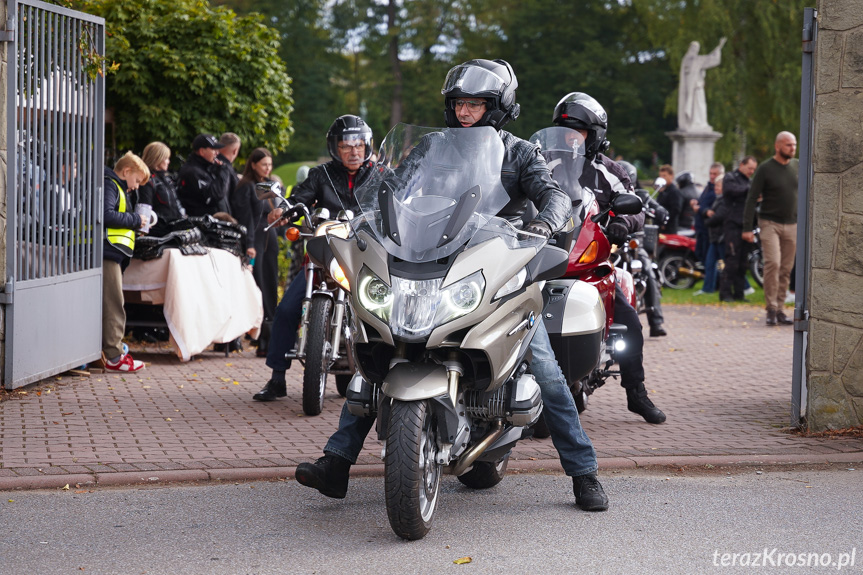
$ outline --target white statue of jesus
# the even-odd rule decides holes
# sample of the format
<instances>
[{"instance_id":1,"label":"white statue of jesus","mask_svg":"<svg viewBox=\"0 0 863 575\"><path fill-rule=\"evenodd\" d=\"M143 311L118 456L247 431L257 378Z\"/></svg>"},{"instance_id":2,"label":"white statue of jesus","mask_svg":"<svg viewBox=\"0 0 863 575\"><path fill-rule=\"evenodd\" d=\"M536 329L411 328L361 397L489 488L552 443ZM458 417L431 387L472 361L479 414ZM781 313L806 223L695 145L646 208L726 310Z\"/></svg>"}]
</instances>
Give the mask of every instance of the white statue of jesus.
<instances>
[{"instance_id":1,"label":"white statue of jesus","mask_svg":"<svg viewBox=\"0 0 863 575\"><path fill-rule=\"evenodd\" d=\"M699 42L693 41L683 58L681 65L678 100L678 131L712 131L712 127L707 122L707 107L704 87L706 70L718 66L721 61L721 50L727 40L723 37L716 48L707 55L699 55L700 46Z\"/></svg>"}]
</instances>

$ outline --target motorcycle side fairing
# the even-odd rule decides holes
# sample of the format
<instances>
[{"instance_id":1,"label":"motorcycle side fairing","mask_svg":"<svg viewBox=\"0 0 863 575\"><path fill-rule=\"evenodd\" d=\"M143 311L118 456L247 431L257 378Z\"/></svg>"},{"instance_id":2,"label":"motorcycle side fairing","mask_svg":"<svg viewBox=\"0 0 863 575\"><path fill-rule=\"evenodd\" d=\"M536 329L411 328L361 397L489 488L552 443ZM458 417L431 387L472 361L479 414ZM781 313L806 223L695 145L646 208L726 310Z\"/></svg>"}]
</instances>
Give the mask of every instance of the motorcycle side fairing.
<instances>
[{"instance_id":1,"label":"motorcycle side fairing","mask_svg":"<svg viewBox=\"0 0 863 575\"><path fill-rule=\"evenodd\" d=\"M578 381L589 374L599 364L605 335L606 318L605 307L597 287L585 282L576 280L561 279L547 282L544 290L548 301L543 316L553 349L566 379L570 383Z\"/></svg>"}]
</instances>

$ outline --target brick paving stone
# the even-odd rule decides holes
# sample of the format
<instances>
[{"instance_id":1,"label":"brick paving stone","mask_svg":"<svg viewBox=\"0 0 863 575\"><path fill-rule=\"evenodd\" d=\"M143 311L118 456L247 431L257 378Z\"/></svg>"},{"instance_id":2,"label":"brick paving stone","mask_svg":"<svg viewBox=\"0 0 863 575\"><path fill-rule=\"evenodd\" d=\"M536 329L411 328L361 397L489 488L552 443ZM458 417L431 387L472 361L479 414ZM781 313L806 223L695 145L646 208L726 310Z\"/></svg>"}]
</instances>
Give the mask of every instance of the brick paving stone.
<instances>
[{"instance_id":1,"label":"brick paving stone","mask_svg":"<svg viewBox=\"0 0 863 575\"><path fill-rule=\"evenodd\" d=\"M251 401L251 396L269 379L269 371L252 348L227 357L207 352L184 364L166 346L134 346L135 356L149 363L145 371L130 377L95 373L89 377L67 376L40 381L0 404L0 477L44 475L58 473L122 474L128 478L143 470L190 471L229 469L293 468L300 462L319 458L329 435L336 429L341 402L330 379L322 415L309 417L301 413L301 366L288 371L288 397L268 404ZM602 461L664 461L666 457L829 456L863 452L863 440L851 438L805 438L782 431L789 426L793 330L763 326L763 311L755 306L734 308L719 306L666 306L667 338L645 338L645 383L653 400L669 417L665 424L653 427L626 409L625 392L614 379L595 393L580 418ZM551 469L559 469L558 456L549 439L520 441L511 458ZM382 444L372 432L358 461L358 468L379 469Z\"/></svg>"}]
</instances>

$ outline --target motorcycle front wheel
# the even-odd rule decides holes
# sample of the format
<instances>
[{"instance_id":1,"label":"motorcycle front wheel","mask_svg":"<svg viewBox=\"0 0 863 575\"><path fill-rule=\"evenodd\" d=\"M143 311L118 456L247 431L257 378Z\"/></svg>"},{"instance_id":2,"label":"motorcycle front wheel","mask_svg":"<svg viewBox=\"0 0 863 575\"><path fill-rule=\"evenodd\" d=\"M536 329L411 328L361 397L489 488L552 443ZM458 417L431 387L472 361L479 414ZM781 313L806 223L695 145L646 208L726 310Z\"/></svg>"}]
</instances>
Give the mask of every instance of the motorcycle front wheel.
<instances>
[{"instance_id":1,"label":"motorcycle front wheel","mask_svg":"<svg viewBox=\"0 0 863 575\"><path fill-rule=\"evenodd\" d=\"M691 288L696 283L695 270L695 262L690 258L681 254L670 254L662 259L659 265L659 271L661 280L663 285L672 289L678 289L682 290Z\"/></svg>"},{"instance_id":2,"label":"motorcycle front wheel","mask_svg":"<svg viewBox=\"0 0 863 575\"><path fill-rule=\"evenodd\" d=\"M305 364L303 379L303 410L305 414L311 416L320 414L322 410L328 369L330 360L330 335L332 300L324 295L313 296L308 311L308 324L306 337Z\"/></svg>"},{"instance_id":3,"label":"motorcycle front wheel","mask_svg":"<svg viewBox=\"0 0 863 575\"><path fill-rule=\"evenodd\" d=\"M394 400L391 407L386 444L385 467L385 493L387 512L391 527L398 536L408 540L419 540L430 530L438 498L442 471L442 465L434 461L437 450L437 426L427 400L406 402Z\"/></svg>"}]
</instances>

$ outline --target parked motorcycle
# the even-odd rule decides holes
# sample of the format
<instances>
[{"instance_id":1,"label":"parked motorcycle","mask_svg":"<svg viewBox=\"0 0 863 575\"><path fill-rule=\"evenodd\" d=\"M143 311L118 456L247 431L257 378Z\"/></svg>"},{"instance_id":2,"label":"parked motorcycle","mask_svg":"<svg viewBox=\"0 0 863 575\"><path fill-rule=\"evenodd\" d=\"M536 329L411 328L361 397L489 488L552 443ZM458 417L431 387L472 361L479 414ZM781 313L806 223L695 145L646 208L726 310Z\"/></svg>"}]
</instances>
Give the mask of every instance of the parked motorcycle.
<instances>
[{"instance_id":1,"label":"parked motorcycle","mask_svg":"<svg viewBox=\"0 0 863 575\"><path fill-rule=\"evenodd\" d=\"M761 287L763 287L764 277L764 266L762 248L760 237L760 228L756 226L753 230L755 241L750 248L747 257L747 267L754 281Z\"/></svg>"},{"instance_id":2,"label":"parked motorcycle","mask_svg":"<svg viewBox=\"0 0 863 575\"><path fill-rule=\"evenodd\" d=\"M380 171L356 191L362 215L343 225L341 238L333 230L308 242L308 253L335 273L343 272L353 308L355 357L359 371L347 389L347 404L352 413L362 416L377 415L377 436L384 441L385 497L390 526L400 537L411 540L422 538L431 528L443 474L454 475L469 488L488 488L502 481L512 447L536 421L543 407L539 387L531 374L529 347L543 309L543 282L563 274L578 221L553 240L520 231L514 223L496 216L510 200L500 180L504 148L499 135L490 126L467 129L434 129L398 124L387 135L380 148ZM583 283L578 289L587 315L601 313L600 299L592 287Z\"/></svg>"},{"instance_id":3,"label":"parked motorcycle","mask_svg":"<svg viewBox=\"0 0 863 575\"><path fill-rule=\"evenodd\" d=\"M672 289L689 289L699 280L704 278L703 264L695 258L696 237L687 235L660 233L657 261L659 275L663 285Z\"/></svg>"},{"instance_id":4,"label":"parked motorcycle","mask_svg":"<svg viewBox=\"0 0 863 575\"><path fill-rule=\"evenodd\" d=\"M328 374L334 375L338 392L343 397L356 368L351 345L351 310L347 302L346 293L337 277L333 277L321 262L307 257L305 272L307 282L295 352L289 354L289 358L299 360L304 367L302 404L305 415L319 415L322 411ZM302 225L288 227L286 238L299 245L301 238L311 238L325 234L329 229L346 221L354 214L342 212L332 219L328 209L319 209L310 214L304 205L287 202L282 204L286 212L285 218L292 220L302 218ZM258 184L259 196L266 198L268 193L276 193L272 182Z\"/></svg>"}]
</instances>

